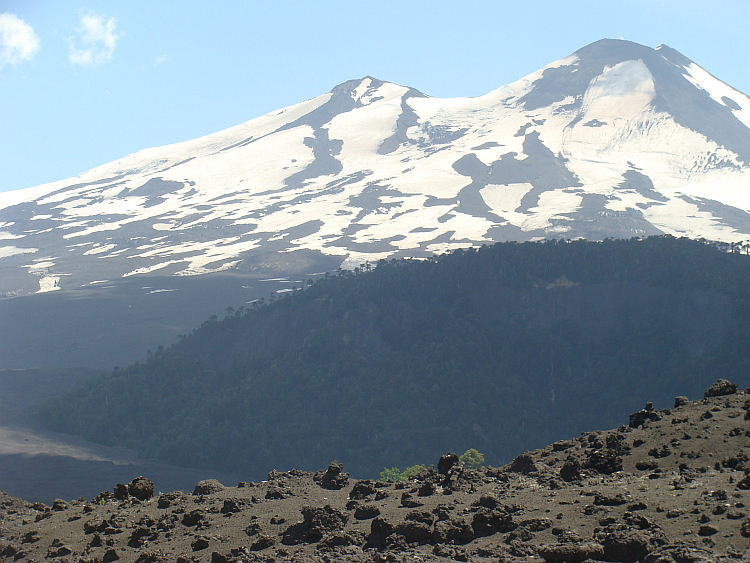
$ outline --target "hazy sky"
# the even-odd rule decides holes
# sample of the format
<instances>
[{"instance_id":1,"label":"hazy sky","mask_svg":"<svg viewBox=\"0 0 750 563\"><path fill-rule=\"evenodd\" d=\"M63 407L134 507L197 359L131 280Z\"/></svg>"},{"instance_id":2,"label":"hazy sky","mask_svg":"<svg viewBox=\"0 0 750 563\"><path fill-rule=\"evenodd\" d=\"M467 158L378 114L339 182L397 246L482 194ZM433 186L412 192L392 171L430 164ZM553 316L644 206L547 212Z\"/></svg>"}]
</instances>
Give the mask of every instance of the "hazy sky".
<instances>
[{"instance_id":1,"label":"hazy sky","mask_svg":"<svg viewBox=\"0 0 750 563\"><path fill-rule=\"evenodd\" d=\"M0 191L29 187L70 177L140 149L187 140L233 126L263 114L325 93L343 81L368 75L418 89L429 95L441 97L481 95L518 79L601 38L624 38L652 47L668 44L738 90L750 94L749 36L750 0L576 0L408 1L223 1L219 2L114 0L0 0Z\"/></svg>"}]
</instances>

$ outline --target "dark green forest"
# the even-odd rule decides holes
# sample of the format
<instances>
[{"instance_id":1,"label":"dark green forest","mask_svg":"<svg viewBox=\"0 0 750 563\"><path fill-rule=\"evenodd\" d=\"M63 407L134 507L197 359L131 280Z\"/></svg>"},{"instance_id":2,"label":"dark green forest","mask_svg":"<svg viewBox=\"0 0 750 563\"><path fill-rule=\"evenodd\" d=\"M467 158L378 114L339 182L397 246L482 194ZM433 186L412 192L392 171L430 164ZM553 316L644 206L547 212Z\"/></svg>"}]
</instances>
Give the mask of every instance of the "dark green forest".
<instances>
[{"instance_id":1,"label":"dark green forest","mask_svg":"<svg viewBox=\"0 0 750 563\"><path fill-rule=\"evenodd\" d=\"M589 430L619 426L648 400L660 408L670 406L675 395L699 396L716 378L727 378L744 387L750 383L750 257L704 242L663 236L641 240L567 241L508 243L457 251L427 260L393 260L333 274L269 302L228 311L223 321L214 317L170 347L149 354L145 363L137 362L82 385L69 394L46 404L42 419L52 429L81 435L99 443L132 447L143 455L187 466L239 472L258 479L272 469L320 469L336 458L357 477L376 477L384 468L434 462L442 453L475 448L484 453L487 464L498 465L527 450Z\"/></svg>"}]
</instances>

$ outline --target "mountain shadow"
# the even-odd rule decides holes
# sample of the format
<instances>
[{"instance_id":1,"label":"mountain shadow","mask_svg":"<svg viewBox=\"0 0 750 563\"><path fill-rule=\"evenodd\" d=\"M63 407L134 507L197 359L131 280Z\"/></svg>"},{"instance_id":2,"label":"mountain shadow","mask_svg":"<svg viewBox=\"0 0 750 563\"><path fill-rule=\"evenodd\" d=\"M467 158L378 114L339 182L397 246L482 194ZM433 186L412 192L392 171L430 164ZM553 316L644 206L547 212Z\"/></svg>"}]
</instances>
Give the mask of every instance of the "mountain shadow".
<instances>
[{"instance_id":1,"label":"mountain shadow","mask_svg":"<svg viewBox=\"0 0 750 563\"><path fill-rule=\"evenodd\" d=\"M615 426L649 399L666 406L676 394L697 393L720 376L746 386L750 381L750 258L704 242L662 236L642 240L568 241L505 243L454 252L423 261L393 260L328 276L266 304L229 311L223 321L214 317L170 347L150 353L147 361L113 371L46 405L43 421L51 427L109 445L126 445L147 456L187 466L237 471L259 478L273 468L316 469L336 458L358 475L376 475L385 467L422 463L450 450L479 449L494 466L524 451L592 429Z\"/></svg>"}]
</instances>

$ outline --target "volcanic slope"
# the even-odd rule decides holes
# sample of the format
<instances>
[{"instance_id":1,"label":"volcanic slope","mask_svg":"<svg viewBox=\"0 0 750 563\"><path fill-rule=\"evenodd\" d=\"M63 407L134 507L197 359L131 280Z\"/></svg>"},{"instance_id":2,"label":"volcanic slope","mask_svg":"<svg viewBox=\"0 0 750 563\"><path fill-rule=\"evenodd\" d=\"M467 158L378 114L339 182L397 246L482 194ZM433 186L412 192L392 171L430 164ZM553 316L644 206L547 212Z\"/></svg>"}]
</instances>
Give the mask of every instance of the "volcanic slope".
<instances>
[{"instance_id":1,"label":"volcanic slope","mask_svg":"<svg viewBox=\"0 0 750 563\"><path fill-rule=\"evenodd\" d=\"M200 139L141 151L57 183L0 195L0 295L24 295L149 274L189 276L224 271L256 272L268 267L267 258L281 253L304 256L312 268L318 257L333 257L346 268L383 258L426 256L465 246L501 241L557 237L594 239L669 234L736 242L750 239L750 200L747 193L750 161L750 100L668 46L653 49L625 41L603 39L516 82L477 98L437 99L410 88L367 77L341 84L328 93Z\"/></svg>"},{"instance_id":2,"label":"volcanic slope","mask_svg":"<svg viewBox=\"0 0 750 563\"><path fill-rule=\"evenodd\" d=\"M375 476L385 467L434 459L446 450L480 449L492 464L504 463L522 451L589 429L611 426L649 398L663 405L685 389L696 393L707 382L723 376L750 385L750 257L687 239L654 237L643 240L504 243L423 260L383 262L371 271L341 272L264 306L230 312L224 320L211 319L172 347L151 353L147 361L116 370L47 405L44 415L47 426L108 445L132 447L147 457L198 468L244 472L257 479L273 467L317 468L336 458L357 474Z\"/></svg>"},{"instance_id":3,"label":"volcanic slope","mask_svg":"<svg viewBox=\"0 0 750 563\"><path fill-rule=\"evenodd\" d=\"M630 416L629 423L614 430L589 432L519 456L505 467L471 470L450 453L409 481L396 483L351 479L338 462L316 473L293 470L286 472L272 471L262 483L240 482L235 488L212 480L198 482L192 492L155 493L154 484L142 477L98 496L94 501L56 501L52 507L27 503L0 493L0 558L7 560L63 560L171 563L184 562L295 561L299 562L476 561L554 563L590 561L664 563L745 561L750 554L750 395L726 380L718 380L697 402L676 396L673 409L656 410L650 403Z\"/></svg>"}]
</instances>

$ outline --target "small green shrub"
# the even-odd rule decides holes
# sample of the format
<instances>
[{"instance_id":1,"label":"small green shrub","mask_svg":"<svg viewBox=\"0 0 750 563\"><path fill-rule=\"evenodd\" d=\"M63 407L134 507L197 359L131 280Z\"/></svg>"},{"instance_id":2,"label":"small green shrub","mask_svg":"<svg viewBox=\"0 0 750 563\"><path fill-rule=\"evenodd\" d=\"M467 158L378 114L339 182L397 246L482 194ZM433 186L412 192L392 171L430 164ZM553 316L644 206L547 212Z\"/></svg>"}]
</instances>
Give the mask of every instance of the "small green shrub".
<instances>
[{"instance_id":1,"label":"small green shrub","mask_svg":"<svg viewBox=\"0 0 750 563\"><path fill-rule=\"evenodd\" d=\"M484 455L472 447L459 457L459 460L464 463L465 467L471 470L475 470L481 467L485 460Z\"/></svg>"},{"instance_id":2,"label":"small green shrub","mask_svg":"<svg viewBox=\"0 0 750 563\"><path fill-rule=\"evenodd\" d=\"M396 467L391 468L386 468L379 474L378 481L400 481L404 479L402 479L400 470Z\"/></svg>"},{"instance_id":3,"label":"small green shrub","mask_svg":"<svg viewBox=\"0 0 750 563\"><path fill-rule=\"evenodd\" d=\"M379 474L378 480L383 481L405 481L410 479L420 472L427 468L422 464L407 467L404 471L400 471L397 467L390 468L386 468Z\"/></svg>"},{"instance_id":4,"label":"small green shrub","mask_svg":"<svg viewBox=\"0 0 750 563\"><path fill-rule=\"evenodd\" d=\"M421 464L415 465L407 468L401 473L402 477L402 480L406 480L410 479L422 471L426 469L425 465Z\"/></svg>"}]
</instances>

